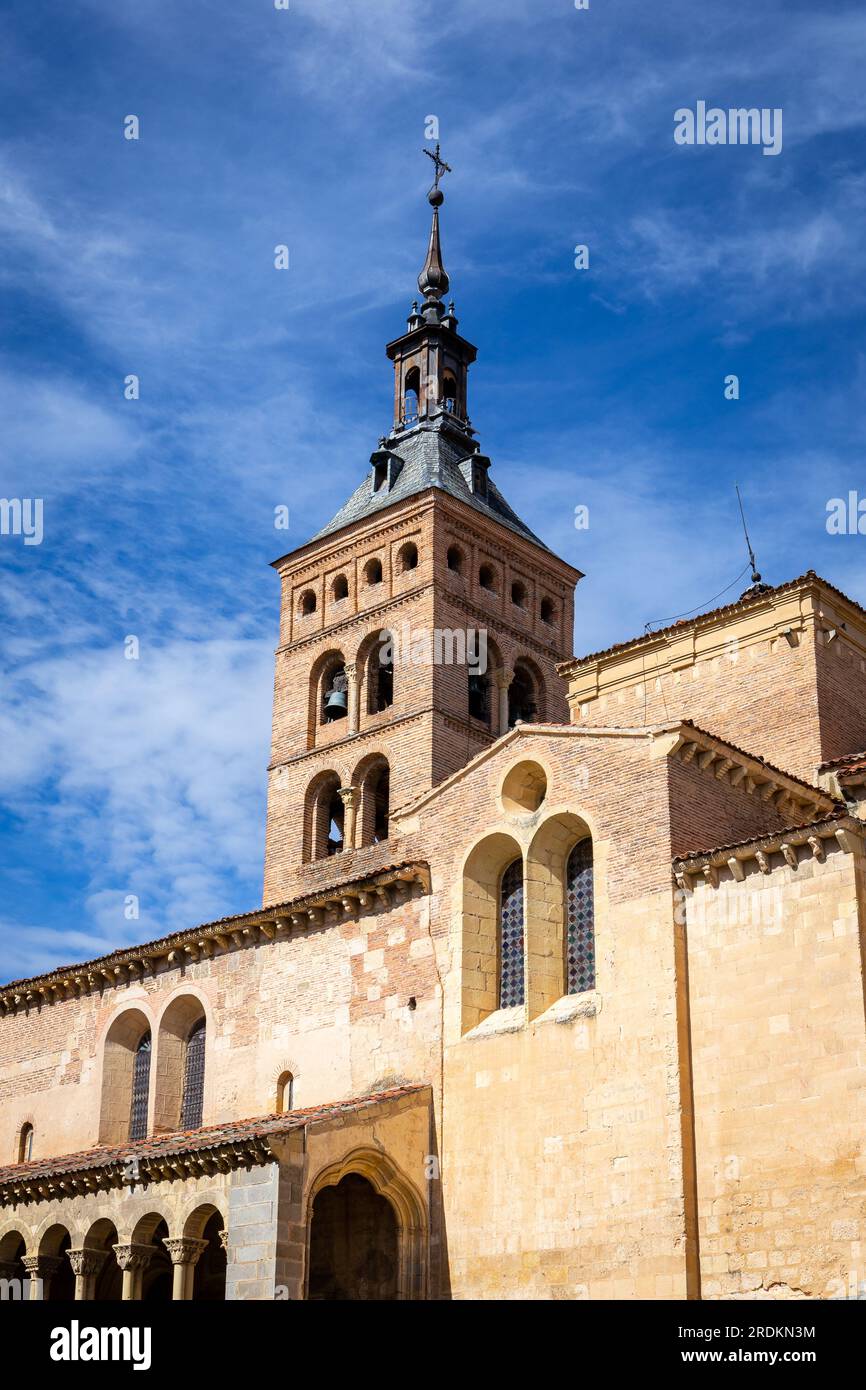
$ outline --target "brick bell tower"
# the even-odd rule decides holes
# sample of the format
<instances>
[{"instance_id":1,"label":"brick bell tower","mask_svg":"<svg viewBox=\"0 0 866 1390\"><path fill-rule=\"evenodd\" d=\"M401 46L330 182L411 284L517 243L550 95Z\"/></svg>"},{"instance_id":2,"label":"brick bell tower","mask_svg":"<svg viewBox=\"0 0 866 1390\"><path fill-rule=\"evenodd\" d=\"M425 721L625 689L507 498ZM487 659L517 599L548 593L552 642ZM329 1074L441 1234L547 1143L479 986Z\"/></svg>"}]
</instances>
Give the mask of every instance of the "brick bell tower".
<instances>
[{"instance_id":1,"label":"brick bell tower","mask_svg":"<svg viewBox=\"0 0 866 1390\"><path fill-rule=\"evenodd\" d=\"M273 564L281 577L281 620L276 665L263 901L271 905L392 862L401 850L389 837L389 814L457 770L519 720L568 723L565 687L555 664L572 656L573 590L582 574L550 552L511 509L496 486L468 415L468 374L477 349L459 333L453 301L445 308L449 284L440 246L441 176L447 169L435 147L435 182L427 195L433 211L427 254L417 283L423 302L413 302L405 331L385 347L394 368L394 425L372 454L365 478L323 531Z\"/></svg>"}]
</instances>

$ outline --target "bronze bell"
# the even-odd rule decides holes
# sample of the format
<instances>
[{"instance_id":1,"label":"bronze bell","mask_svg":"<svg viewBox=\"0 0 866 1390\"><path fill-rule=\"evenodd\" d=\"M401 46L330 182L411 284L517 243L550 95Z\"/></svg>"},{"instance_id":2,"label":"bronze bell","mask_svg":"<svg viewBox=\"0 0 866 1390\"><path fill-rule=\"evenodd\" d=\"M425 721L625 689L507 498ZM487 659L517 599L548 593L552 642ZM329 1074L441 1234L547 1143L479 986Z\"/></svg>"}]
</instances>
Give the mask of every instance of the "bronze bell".
<instances>
[{"instance_id":1,"label":"bronze bell","mask_svg":"<svg viewBox=\"0 0 866 1390\"><path fill-rule=\"evenodd\" d=\"M347 686L347 679L344 672L339 672L334 675L331 688L326 692L324 713L327 722L346 716L348 707Z\"/></svg>"}]
</instances>

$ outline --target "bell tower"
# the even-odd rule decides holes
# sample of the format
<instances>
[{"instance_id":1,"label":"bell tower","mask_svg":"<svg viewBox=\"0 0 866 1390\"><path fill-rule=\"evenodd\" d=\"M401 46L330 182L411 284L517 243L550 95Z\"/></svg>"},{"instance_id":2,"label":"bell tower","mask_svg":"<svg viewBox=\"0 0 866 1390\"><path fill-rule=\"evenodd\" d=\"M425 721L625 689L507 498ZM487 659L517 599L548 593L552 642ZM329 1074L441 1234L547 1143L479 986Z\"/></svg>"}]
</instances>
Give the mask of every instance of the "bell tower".
<instances>
[{"instance_id":1,"label":"bell tower","mask_svg":"<svg viewBox=\"0 0 866 1390\"><path fill-rule=\"evenodd\" d=\"M403 850L389 835L390 814L457 770L519 720L568 723L565 689L555 665L572 655L573 589L581 573L554 555L510 507L491 477L491 460L482 453L468 414L468 373L477 349L459 333L453 304L442 303L450 288L440 242L441 175L449 171L436 146L434 183L428 194L432 218L426 256L405 332L385 347L394 368L394 419L370 457L368 473L330 522L312 539L273 564L281 578L280 636L276 656L273 729L269 784L264 899L269 906L393 864Z\"/></svg>"}]
</instances>

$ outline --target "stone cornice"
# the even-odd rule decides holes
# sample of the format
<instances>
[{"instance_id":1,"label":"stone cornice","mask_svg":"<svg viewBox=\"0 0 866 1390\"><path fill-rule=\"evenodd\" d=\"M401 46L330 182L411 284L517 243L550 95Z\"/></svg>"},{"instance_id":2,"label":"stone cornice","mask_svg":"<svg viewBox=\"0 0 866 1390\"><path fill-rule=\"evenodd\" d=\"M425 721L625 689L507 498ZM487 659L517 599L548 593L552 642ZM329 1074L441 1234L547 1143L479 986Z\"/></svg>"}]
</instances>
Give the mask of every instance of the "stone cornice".
<instances>
[{"instance_id":1,"label":"stone cornice","mask_svg":"<svg viewBox=\"0 0 866 1390\"><path fill-rule=\"evenodd\" d=\"M828 844L837 844L845 853L863 853L866 823L845 813L841 808L831 815L806 825L786 827L768 835L678 857L672 861L673 875L681 889L691 890L696 882L705 881L716 888L725 870L733 880L742 881L745 876L745 864L754 860L762 874L767 875L775 868L785 866L796 868L800 861L801 849L809 857L821 861L825 860ZM775 864L770 857L775 854L780 856Z\"/></svg>"},{"instance_id":2,"label":"stone cornice","mask_svg":"<svg viewBox=\"0 0 866 1390\"><path fill-rule=\"evenodd\" d=\"M823 789L815 787L761 759L752 755L692 724L684 722L675 731L669 754L683 764L696 766L701 771L750 795L757 795L780 814L794 820L811 820L838 807L838 799Z\"/></svg>"},{"instance_id":3,"label":"stone cornice","mask_svg":"<svg viewBox=\"0 0 866 1390\"><path fill-rule=\"evenodd\" d=\"M355 917L375 906L378 910L410 894L416 884L424 894L430 891L430 870L424 861L400 862L363 877L345 880L287 902L231 916L80 964L62 967L48 973L0 986L0 1016L50 1004L154 977L162 967L171 969L289 936L291 928L302 929L324 924L329 913L336 913L338 918Z\"/></svg>"}]
</instances>

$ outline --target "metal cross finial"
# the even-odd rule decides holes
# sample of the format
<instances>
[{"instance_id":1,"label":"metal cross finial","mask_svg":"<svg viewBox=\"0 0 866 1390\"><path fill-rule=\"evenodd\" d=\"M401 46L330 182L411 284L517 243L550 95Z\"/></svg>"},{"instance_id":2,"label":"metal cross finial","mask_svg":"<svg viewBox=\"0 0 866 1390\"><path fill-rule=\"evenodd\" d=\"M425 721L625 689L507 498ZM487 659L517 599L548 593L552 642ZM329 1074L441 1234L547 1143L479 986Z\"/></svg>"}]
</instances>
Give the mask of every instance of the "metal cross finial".
<instances>
[{"instance_id":1,"label":"metal cross finial","mask_svg":"<svg viewBox=\"0 0 866 1390\"><path fill-rule=\"evenodd\" d=\"M452 172L451 168L440 156L440 146L438 140L434 151L432 153L428 148L423 148L423 152L434 162L435 167L434 188L438 189L440 178L443 172Z\"/></svg>"}]
</instances>

